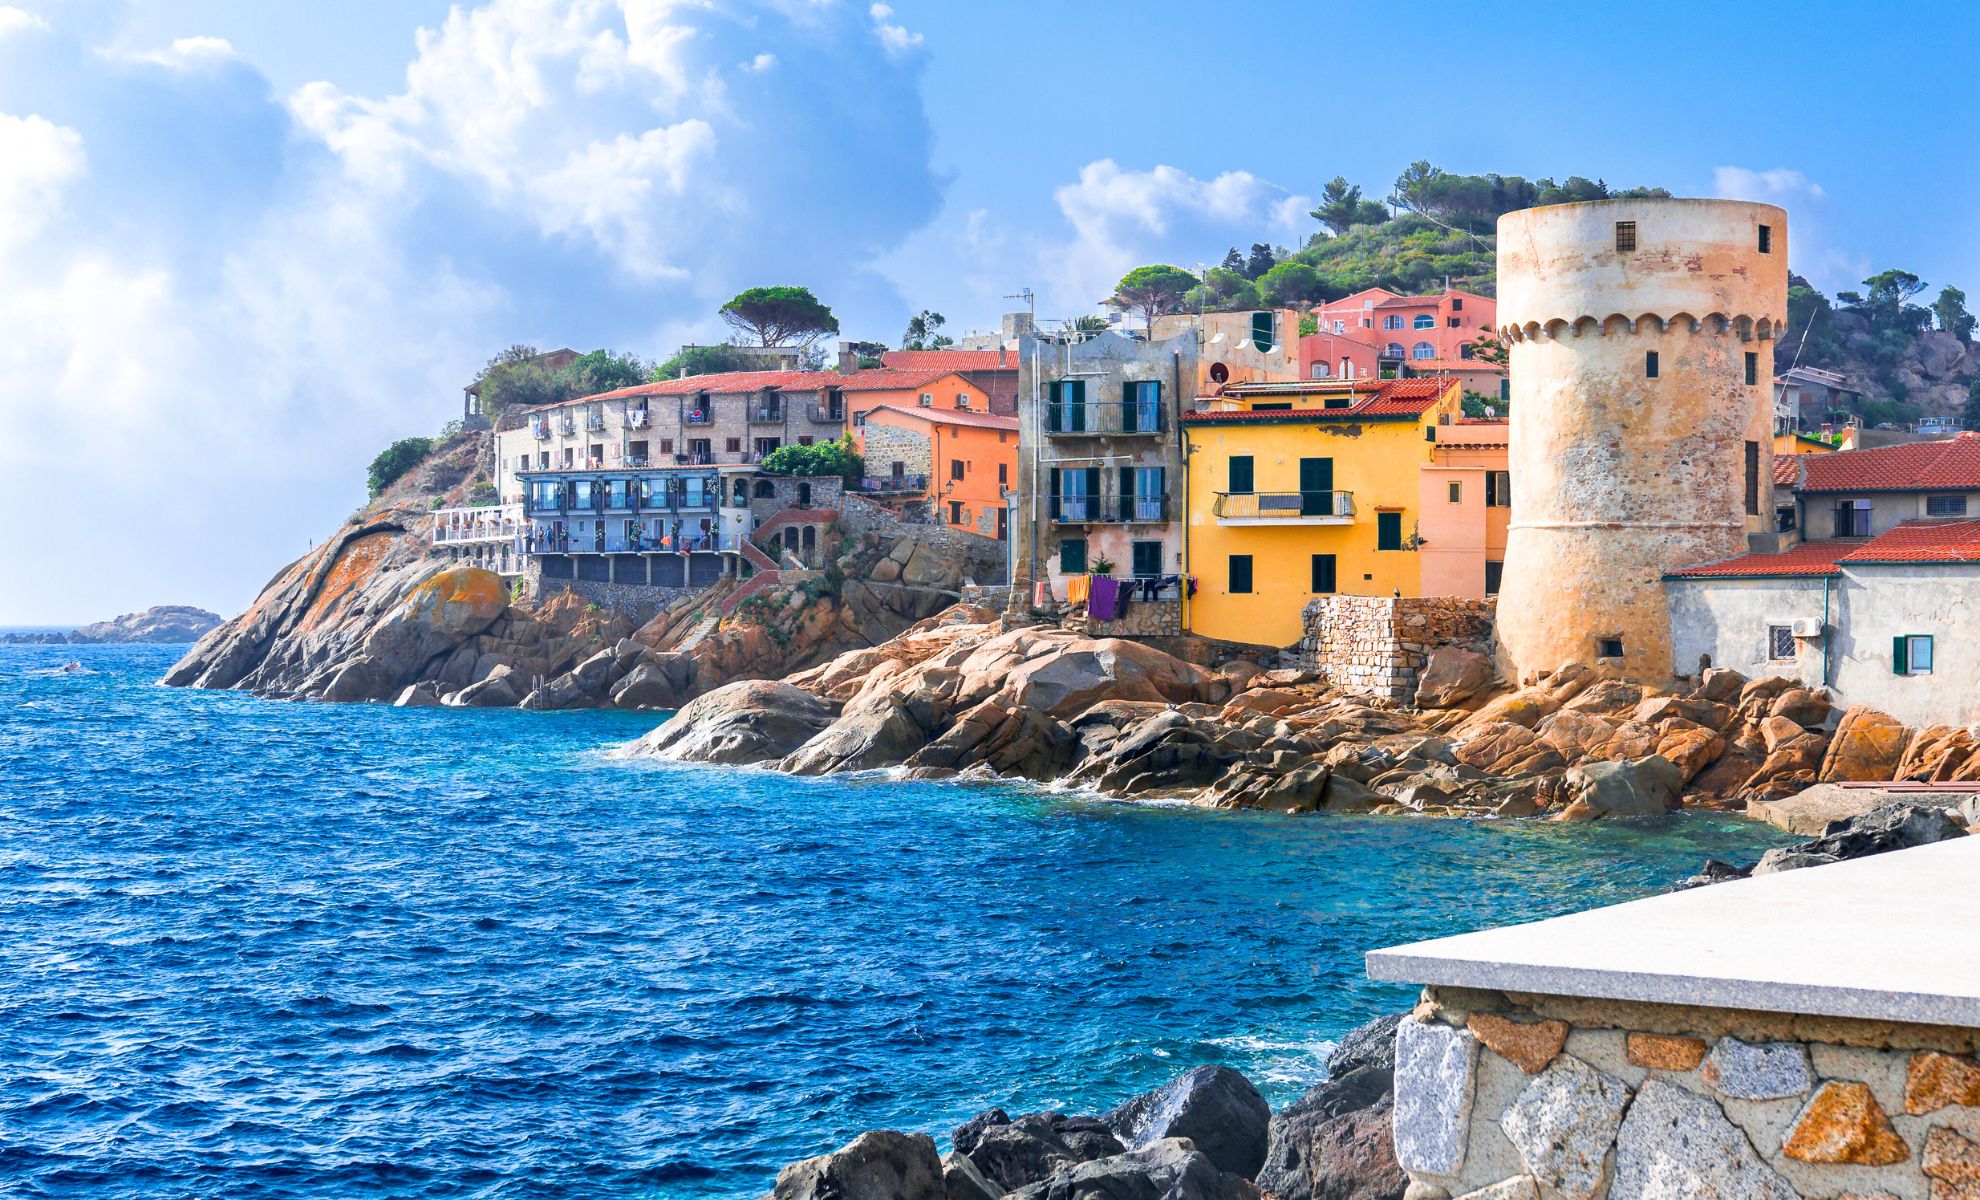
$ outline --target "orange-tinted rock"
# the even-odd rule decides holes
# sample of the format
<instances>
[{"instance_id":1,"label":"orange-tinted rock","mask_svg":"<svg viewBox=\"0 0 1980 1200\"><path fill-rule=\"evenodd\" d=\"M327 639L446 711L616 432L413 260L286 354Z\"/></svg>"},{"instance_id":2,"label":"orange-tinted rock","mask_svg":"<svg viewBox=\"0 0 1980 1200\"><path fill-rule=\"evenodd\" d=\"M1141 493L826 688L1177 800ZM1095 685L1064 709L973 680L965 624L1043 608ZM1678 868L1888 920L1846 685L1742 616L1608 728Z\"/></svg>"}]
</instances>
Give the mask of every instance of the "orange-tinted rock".
<instances>
[{"instance_id":1,"label":"orange-tinted rock","mask_svg":"<svg viewBox=\"0 0 1980 1200\"><path fill-rule=\"evenodd\" d=\"M1725 739L1711 730L1681 718L1667 718L1657 726L1658 734L1653 752L1679 766L1687 783L1695 778L1722 755L1727 747Z\"/></svg>"},{"instance_id":2,"label":"orange-tinted rock","mask_svg":"<svg viewBox=\"0 0 1980 1200\"><path fill-rule=\"evenodd\" d=\"M1922 729L1914 736L1896 773L1896 779L1920 781L1943 781L1971 775L1965 768L1969 767L1980 744L1967 729L1939 725Z\"/></svg>"},{"instance_id":3,"label":"orange-tinted rock","mask_svg":"<svg viewBox=\"0 0 1980 1200\"><path fill-rule=\"evenodd\" d=\"M1524 1024L1490 1014L1479 1013L1469 1017L1468 1028L1485 1046L1513 1063L1527 1074L1538 1074L1560 1053L1569 1031L1567 1024L1556 1019Z\"/></svg>"},{"instance_id":4,"label":"orange-tinted rock","mask_svg":"<svg viewBox=\"0 0 1980 1200\"><path fill-rule=\"evenodd\" d=\"M1643 1033L1629 1033L1626 1039L1626 1055L1631 1065L1645 1068L1678 1071L1686 1071L1696 1068L1702 1061L1708 1049L1706 1042L1697 1037Z\"/></svg>"},{"instance_id":5,"label":"orange-tinted rock","mask_svg":"<svg viewBox=\"0 0 1980 1200\"><path fill-rule=\"evenodd\" d=\"M1595 820L1600 814L1596 808L1583 800L1574 800L1550 819L1564 821Z\"/></svg>"},{"instance_id":6,"label":"orange-tinted rock","mask_svg":"<svg viewBox=\"0 0 1980 1200\"><path fill-rule=\"evenodd\" d=\"M1906 1112L1915 1115L1923 1115L1951 1105L1980 1107L1980 1064L1973 1059L1931 1051L1915 1053L1909 1062L1905 1096Z\"/></svg>"},{"instance_id":7,"label":"orange-tinted rock","mask_svg":"<svg viewBox=\"0 0 1980 1200\"><path fill-rule=\"evenodd\" d=\"M1831 741L1819 773L1820 781L1885 781L1893 778L1906 750L1909 734L1905 726L1886 714L1857 705L1846 712Z\"/></svg>"},{"instance_id":8,"label":"orange-tinted rock","mask_svg":"<svg viewBox=\"0 0 1980 1200\"><path fill-rule=\"evenodd\" d=\"M1821 1085L1803 1110L1782 1146L1782 1154L1802 1162L1886 1166L1908 1160L1911 1149L1895 1130L1867 1085L1861 1082L1832 1080Z\"/></svg>"},{"instance_id":9,"label":"orange-tinted rock","mask_svg":"<svg viewBox=\"0 0 1980 1200\"><path fill-rule=\"evenodd\" d=\"M1922 1156L1922 1172L1933 1181L1931 1191L1932 1200L1980 1200L1980 1145L1944 1126L1929 1130Z\"/></svg>"}]
</instances>

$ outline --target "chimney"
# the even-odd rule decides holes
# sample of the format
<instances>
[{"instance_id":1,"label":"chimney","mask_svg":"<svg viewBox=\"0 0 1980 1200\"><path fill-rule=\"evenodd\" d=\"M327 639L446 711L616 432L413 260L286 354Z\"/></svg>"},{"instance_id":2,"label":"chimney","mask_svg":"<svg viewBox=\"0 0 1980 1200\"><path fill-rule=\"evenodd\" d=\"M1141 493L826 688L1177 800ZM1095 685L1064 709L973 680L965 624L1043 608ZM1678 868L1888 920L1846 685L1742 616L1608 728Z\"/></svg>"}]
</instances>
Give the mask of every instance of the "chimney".
<instances>
[{"instance_id":1,"label":"chimney","mask_svg":"<svg viewBox=\"0 0 1980 1200\"><path fill-rule=\"evenodd\" d=\"M1007 365L1007 348L1001 341L998 348L999 360L999 367L1002 368Z\"/></svg>"},{"instance_id":2,"label":"chimney","mask_svg":"<svg viewBox=\"0 0 1980 1200\"><path fill-rule=\"evenodd\" d=\"M859 370L859 356L851 341L839 341L838 346L838 353L837 370L842 374L851 374Z\"/></svg>"}]
</instances>

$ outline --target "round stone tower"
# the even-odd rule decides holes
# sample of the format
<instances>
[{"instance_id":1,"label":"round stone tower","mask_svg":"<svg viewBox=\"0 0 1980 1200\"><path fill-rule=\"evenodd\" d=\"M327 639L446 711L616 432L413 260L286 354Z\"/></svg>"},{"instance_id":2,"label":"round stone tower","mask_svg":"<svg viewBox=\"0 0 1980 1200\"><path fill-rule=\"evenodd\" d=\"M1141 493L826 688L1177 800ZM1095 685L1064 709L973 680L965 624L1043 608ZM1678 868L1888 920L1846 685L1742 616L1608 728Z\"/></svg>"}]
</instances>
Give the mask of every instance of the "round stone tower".
<instances>
[{"instance_id":1,"label":"round stone tower","mask_svg":"<svg viewBox=\"0 0 1980 1200\"><path fill-rule=\"evenodd\" d=\"M1772 539L1773 336L1786 317L1787 245L1785 211L1758 203L1692 199L1627 199L1534 208L1505 214L1498 224L1498 322L1509 352L1512 509L1497 620L1500 646L1513 676L1521 680L1576 660L1631 680L1662 681L1697 664L1675 664L1662 574L1675 567L1737 555Z\"/></svg>"}]
</instances>

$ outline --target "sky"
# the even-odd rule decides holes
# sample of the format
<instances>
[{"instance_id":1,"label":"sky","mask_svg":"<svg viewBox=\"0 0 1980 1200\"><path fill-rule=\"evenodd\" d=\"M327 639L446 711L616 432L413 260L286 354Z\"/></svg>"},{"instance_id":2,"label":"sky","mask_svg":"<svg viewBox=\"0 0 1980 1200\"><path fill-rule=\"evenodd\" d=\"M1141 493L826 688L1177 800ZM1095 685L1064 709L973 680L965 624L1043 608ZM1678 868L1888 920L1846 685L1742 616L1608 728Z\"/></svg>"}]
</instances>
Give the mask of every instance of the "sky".
<instances>
[{"instance_id":1,"label":"sky","mask_svg":"<svg viewBox=\"0 0 1980 1200\"><path fill-rule=\"evenodd\" d=\"M392 439L436 431L487 358L511 343L625 350L653 360L726 333L713 314L725 298L752 284L802 283L835 308L847 337L897 342L908 314L933 307L958 331L990 328L1028 287L1042 321L1089 312L1125 269L1152 260L1195 266L1259 239L1297 246L1318 227L1306 214L1324 181L1341 174L1378 196L1417 158L1453 171L1592 178L1783 204L1790 212L1790 265L1831 293L1891 265L1980 294L1980 228L1970 217L1980 156L1972 153L1980 47L1968 10L1950 5L1690 5L1504 19L1471 6L1254 4L779 0L0 0L0 496L12 526L0 540L0 624L77 623L167 602L239 612L269 578L363 504L365 465Z\"/></svg>"}]
</instances>

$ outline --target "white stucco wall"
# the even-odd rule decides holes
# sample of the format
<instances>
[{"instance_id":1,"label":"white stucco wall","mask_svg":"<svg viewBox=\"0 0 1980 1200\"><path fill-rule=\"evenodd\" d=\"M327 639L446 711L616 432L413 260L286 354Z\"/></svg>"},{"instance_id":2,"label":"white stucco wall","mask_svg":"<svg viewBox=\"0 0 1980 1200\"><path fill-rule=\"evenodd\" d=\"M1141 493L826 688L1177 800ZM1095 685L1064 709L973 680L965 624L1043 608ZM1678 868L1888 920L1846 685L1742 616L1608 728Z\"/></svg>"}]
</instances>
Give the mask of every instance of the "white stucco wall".
<instances>
[{"instance_id":1,"label":"white stucco wall","mask_svg":"<svg viewBox=\"0 0 1980 1200\"><path fill-rule=\"evenodd\" d=\"M1965 496L1967 516L1980 516L1980 493L1948 491L1944 492L1915 492L1838 494L1826 493L1803 495L1800 499L1800 523L1805 536L1811 539L1827 539L1834 536L1834 508L1841 501L1869 500L1871 504L1871 535L1880 535L1909 520L1934 519L1926 510L1929 496Z\"/></svg>"},{"instance_id":2,"label":"white stucco wall","mask_svg":"<svg viewBox=\"0 0 1980 1200\"><path fill-rule=\"evenodd\" d=\"M1795 661L1772 660L1768 655L1768 626L1791 625L1796 619L1822 619L1824 582L1822 578L1750 579L1670 580L1666 585L1673 632L1674 673L1688 678L1699 675L1701 656L1710 656L1710 665L1733 669L1752 678L1785 676L1818 686L1821 673L1820 643L1811 641L1799 643L1802 652Z\"/></svg>"}]
</instances>

